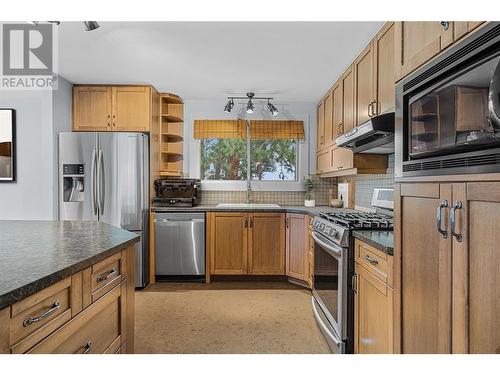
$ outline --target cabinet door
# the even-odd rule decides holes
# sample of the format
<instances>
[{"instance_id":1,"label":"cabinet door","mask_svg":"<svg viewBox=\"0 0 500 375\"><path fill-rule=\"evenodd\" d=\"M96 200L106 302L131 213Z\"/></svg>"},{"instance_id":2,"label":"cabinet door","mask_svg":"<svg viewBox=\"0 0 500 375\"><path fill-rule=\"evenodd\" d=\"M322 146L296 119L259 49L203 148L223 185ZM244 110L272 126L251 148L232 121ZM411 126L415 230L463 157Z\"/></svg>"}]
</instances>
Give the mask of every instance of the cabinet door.
<instances>
[{"instance_id":1,"label":"cabinet door","mask_svg":"<svg viewBox=\"0 0 500 375\"><path fill-rule=\"evenodd\" d=\"M210 262L211 274L220 275L240 275L247 274L247 245L248 217L246 213L238 212L217 212L209 214L209 219L208 244L210 255Z\"/></svg>"},{"instance_id":2,"label":"cabinet door","mask_svg":"<svg viewBox=\"0 0 500 375\"><path fill-rule=\"evenodd\" d=\"M285 214L275 213L253 213L249 215L249 232L248 273L256 275L285 275Z\"/></svg>"},{"instance_id":3,"label":"cabinet door","mask_svg":"<svg viewBox=\"0 0 500 375\"><path fill-rule=\"evenodd\" d=\"M332 149L328 148L317 153L317 160L316 173L319 174L328 172L332 170Z\"/></svg>"},{"instance_id":4,"label":"cabinet door","mask_svg":"<svg viewBox=\"0 0 500 375\"><path fill-rule=\"evenodd\" d=\"M342 129L343 133L346 133L350 130L354 128L355 118L354 90L354 74L353 69L351 66L344 74L342 80L342 94L343 108Z\"/></svg>"},{"instance_id":5,"label":"cabinet door","mask_svg":"<svg viewBox=\"0 0 500 375\"><path fill-rule=\"evenodd\" d=\"M336 148L333 152L333 169L336 170L340 170L349 169L354 167L353 162L353 153L350 149L342 148Z\"/></svg>"},{"instance_id":6,"label":"cabinet door","mask_svg":"<svg viewBox=\"0 0 500 375\"><path fill-rule=\"evenodd\" d=\"M373 60L373 46L371 42L355 61L354 65L355 73L355 126L359 126L368 120L371 115L371 104L374 100L373 86L373 77L374 73Z\"/></svg>"},{"instance_id":7,"label":"cabinet door","mask_svg":"<svg viewBox=\"0 0 500 375\"><path fill-rule=\"evenodd\" d=\"M393 353L393 290L374 276L362 266L356 263L355 268L356 276L355 315L355 352L359 354L388 354Z\"/></svg>"},{"instance_id":8,"label":"cabinet door","mask_svg":"<svg viewBox=\"0 0 500 375\"><path fill-rule=\"evenodd\" d=\"M395 254L399 259L396 264L401 263L401 335L402 353L451 353L451 244L449 230L449 219L451 200L451 184L426 183L426 184L400 184L400 198L396 195L396 213L399 217L395 221L397 230L398 222L400 227L395 233ZM448 206L441 209L442 215L442 229L448 232L447 239L438 231L436 213L444 199L448 202ZM398 248L398 238L400 238L402 250Z\"/></svg>"},{"instance_id":9,"label":"cabinet door","mask_svg":"<svg viewBox=\"0 0 500 375\"><path fill-rule=\"evenodd\" d=\"M389 22L383 28L377 35L374 40L374 69L375 73L374 82L374 87L376 103L374 109L376 115L384 113L394 109L395 105L395 90L394 81L395 77L394 66L394 22Z\"/></svg>"},{"instance_id":10,"label":"cabinet door","mask_svg":"<svg viewBox=\"0 0 500 375\"><path fill-rule=\"evenodd\" d=\"M464 184L454 185L453 191L454 203L458 201L463 202L463 208L457 210L456 232L463 235L463 240L459 243L454 236L453 253L454 296L461 296L460 301L454 301L454 330L454 336L462 337L462 342L466 343L468 332L468 352L473 353L500 354L500 214L500 182L475 182ZM461 352L467 352L467 346L459 346ZM466 326L467 318L467 301L469 327ZM469 288L467 297L467 281ZM465 278L468 273L469 279ZM464 187L459 191L460 186Z\"/></svg>"},{"instance_id":11,"label":"cabinet door","mask_svg":"<svg viewBox=\"0 0 500 375\"><path fill-rule=\"evenodd\" d=\"M73 86L73 131L106 131L111 130L111 88L103 86Z\"/></svg>"},{"instance_id":12,"label":"cabinet door","mask_svg":"<svg viewBox=\"0 0 500 375\"><path fill-rule=\"evenodd\" d=\"M324 123L325 143L325 147L328 147L333 144L335 137L336 132L333 129L333 122L332 124L333 116L333 102L332 93L330 92L324 101Z\"/></svg>"},{"instance_id":13,"label":"cabinet door","mask_svg":"<svg viewBox=\"0 0 500 375\"><path fill-rule=\"evenodd\" d=\"M113 131L150 131L149 127L151 117L150 115L151 95L149 87L131 86L120 86L112 88L112 99L113 113L112 117Z\"/></svg>"},{"instance_id":14,"label":"cabinet door","mask_svg":"<svg viewBox=\"0 0 500 375\"><path fill-rule=\"evenodd\" d=\"M396 54L396 60L395 67L397 80L404 77L431 59L453 42L453 22L449 22L448 25L443 25L438 21L430 21L432 22L422 21L415 22L407 21L395 22Z\"/></svg>"},{"instance_id":15,"label":"cabinet door","mask_svg":"<svg viewBox=\"0 0 500 375\"><path fill-rule=\"evenodd\" d=\"M321 103L318 107L317 112L317 125L318 123L317 130L317 150L319 150L323 148L325 144L325 128L324 117L325 113L324 108L324 104L322 101Z\"/></svg>"},{"instance_id":16,"label":"cabinet door","mask_svg":"<svg viewBox=\"0 0 500 375\"><path fill-rule=\"evenodd\" d=\"M454 24L454 30L453 28L454 36L454 41L456 41L462 37L469 33L475 29L485 21L455 21Z\"/></svg>"},{"instance_id":17,"label":"cabinet door","mask_svg":"<svg viewBox=\"0 0 500 375\"><path fill-rule=\"evenodd\" d=\"M306 216L298 214L287 214L286 235L287 233L286 256L286 275L300 280L307 281L307 269L309 264L308 259L307 225Z\"/></svg>"},{"instance_id":18,"label":"cabinet door","mask_svg":"<svg viewBox=\"0 0 500 375\"><path fill-rule=\"evenodd\" d=\"M332 145L335 141L335 138L343 134L343 82L341 79L332 90L332 101L333 105L332 112L332 131L333 136Z\"/></svg>"}]
</instances>

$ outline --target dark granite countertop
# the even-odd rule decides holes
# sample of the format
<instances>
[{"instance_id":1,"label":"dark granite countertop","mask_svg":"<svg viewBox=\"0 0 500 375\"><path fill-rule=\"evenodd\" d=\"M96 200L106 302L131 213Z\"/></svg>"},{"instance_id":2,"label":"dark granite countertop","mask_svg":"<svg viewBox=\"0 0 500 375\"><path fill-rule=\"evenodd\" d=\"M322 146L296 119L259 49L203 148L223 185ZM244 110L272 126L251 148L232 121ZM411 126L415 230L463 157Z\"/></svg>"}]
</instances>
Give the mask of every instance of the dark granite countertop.
<instances>
[{"instance_id":1,"label":"dark granite countertop","mask_svg":"<svg viewBox=\"0 0 500 375\"><path fill-rule=\"evenodd\" d=\"M337 210L342 211L346 211L349 209L340 209L327 206L317 206L313 207L297 206L287 206L283 205L278 208L270 208L254 207L250 208L246 207L245 208L239 207L218 207L215 205L199 205L194 207L152 207L153 212L199 212L212 211L235 212L252 212L256 211L277 212L281 212L305 214L312 216L314 216L324 212L331 212Z\"/></svg>"},{"instance_id":2,"label":"dark granite countertop","mask_svg":"<svg viewBox=\"0 0 500 375\"><path fill-rule=\"evenodd\" d=\"M79 221L0 221L0 309L10 305L100 261L138 241L139 236L130 232L101 222Z\"/></svg>"},{"instance_id":3,"label":"dark granite countertop","mask_svg":"<svg viewBox=\"0 0 500 375\"><path fill-rule=\"evenodd\" d=\"M353 231L353 236L358 239L388 254L389 255L393 255L393 231L380 231L362 230L360 231Z\"/></svg>"}]
</instances>

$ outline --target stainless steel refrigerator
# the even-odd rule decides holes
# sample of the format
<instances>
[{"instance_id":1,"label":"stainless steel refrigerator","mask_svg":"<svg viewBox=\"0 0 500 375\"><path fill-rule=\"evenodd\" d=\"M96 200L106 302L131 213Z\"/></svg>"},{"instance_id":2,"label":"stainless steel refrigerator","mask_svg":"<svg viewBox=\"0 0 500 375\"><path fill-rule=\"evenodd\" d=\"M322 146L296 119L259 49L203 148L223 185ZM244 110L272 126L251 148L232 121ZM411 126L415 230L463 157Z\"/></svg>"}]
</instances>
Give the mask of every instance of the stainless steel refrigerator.
<instances>
[{"instance_id":1,"label":"stainless steel refrigerator","mask_svg":"<svg viewBox=\"0 0 500 375\"><path fill-rule=\"evenodd\" d=\"M136 245L136 287L143 287L147 284L149 277L149 167L148 136L140 133L82 132L65 132L59 134L59 220L98 220L140 234L141 240Z\"/></svg>"}]
</instances>

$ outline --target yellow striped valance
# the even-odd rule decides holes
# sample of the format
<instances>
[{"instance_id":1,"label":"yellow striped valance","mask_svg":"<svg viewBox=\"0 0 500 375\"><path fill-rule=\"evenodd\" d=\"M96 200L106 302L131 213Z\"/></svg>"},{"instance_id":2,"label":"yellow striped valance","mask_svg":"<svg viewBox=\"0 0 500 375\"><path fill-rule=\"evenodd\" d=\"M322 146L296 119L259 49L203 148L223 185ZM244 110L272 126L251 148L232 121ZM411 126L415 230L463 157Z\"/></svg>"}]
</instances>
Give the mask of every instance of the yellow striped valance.
<instances>
[{"instance_id":1,"label":"yellow striped valance","mask_svg":"<svg viewBox=\"0 0 500 375\"><path fill-rule=\"evenodd\" d=\"M250 130L250 137L254 140L279 139L289 139L304 140L304 126L303 121L293 120L249 120ZM243 120L195 120L194 123L193 137L196 139L217 138L233 138L246 139L246 127L247 121Z\"/></svg>"},{"instance_id":2,"label":"yellow striped valance","mask_svg":"<svg viewBox=\"0 0 500 375\"><path fill-rule=\"evenodd\" d=\"M246 122L243 120L195 120L194 123L193 137L196 139L217 138L238 138L242 139L246 138Z\"/></svg>"},{"instance_id":3,"label":"yellow striped valance","mask_svg":"<svg viewBox=\"0 0 500 375\"><path fill-rule=\"evenodd\" d=\"M258 140L275 139L300 140L304 140L304 126L303 121L293 120L250 120L250 133L251 139Z\"/></svg>"}]
</instances>

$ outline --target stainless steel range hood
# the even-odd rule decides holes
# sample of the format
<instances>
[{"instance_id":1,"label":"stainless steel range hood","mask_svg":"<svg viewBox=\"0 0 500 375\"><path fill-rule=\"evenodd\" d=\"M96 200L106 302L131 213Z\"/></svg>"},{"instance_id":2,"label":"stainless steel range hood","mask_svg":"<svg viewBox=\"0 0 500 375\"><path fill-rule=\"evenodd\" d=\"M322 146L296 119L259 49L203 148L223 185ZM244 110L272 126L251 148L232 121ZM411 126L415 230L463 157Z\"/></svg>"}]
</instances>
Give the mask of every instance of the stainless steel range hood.
<instances>
[{"instance_id":1,"label":"stainless steel range hood","mask_svg":"<svg viewBox=\"0 0 500 375\"><path fill-rule=\"evenodd\" d=\"M349 148L355 153L384 154L389 154L394 153L394 130L395 116L394 112L390 112L372 118L368 121L358 127L353 129L337 138L336 143L337 147Z\"/></svg>"}]
</instances>

